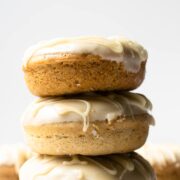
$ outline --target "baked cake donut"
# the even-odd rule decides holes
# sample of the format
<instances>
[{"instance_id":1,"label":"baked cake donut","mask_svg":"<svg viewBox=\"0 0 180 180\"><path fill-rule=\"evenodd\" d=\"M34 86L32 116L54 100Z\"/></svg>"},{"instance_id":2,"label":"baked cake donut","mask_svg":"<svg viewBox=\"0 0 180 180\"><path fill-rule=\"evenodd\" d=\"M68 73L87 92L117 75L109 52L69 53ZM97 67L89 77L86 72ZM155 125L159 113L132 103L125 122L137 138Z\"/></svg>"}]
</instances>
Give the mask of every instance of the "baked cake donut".
<instances>
[{"instance_id":1,"label":"baked cake donut","mask_svg":"<svg viewBox=\"0 0 180 180\"><path fill-rule=\"evenodd\" d=\"M152 106L149 100L144 96L139 94L126 92L110 92L108 93L89 93L74 95L63 96L54 98L40 98L30 105L25 112L22 118L22 122L27 143L35 153L51 155L72 155L76 154L87 155L101 155L115 153L121 153L133 151L143 145L147 137L150 124L153 124L153 117L148 112Z\"/></svg>"},{"instance_id":2,"label":"baked cake donut","mask_svg":"<svg viewBox=\"0 0 180 180\"><path fill-rule=\"evenodd\" d=\"M115 37L113 38L91 37L77 37L75 38L63 38L37 44L29 49L25 54L23 68L25 75L25 80L29 89L34 95L41 96L54 96L67 94L78 93L93 91L127 90L131 90L137 88L143 81L145 73L145 66L147 58L147 51L142 46L135 42L122 38Z\"/></svg>"},{"instance_id":3,"label":"baked cake donut","mask_svg":"<svg viewBox=\"0 0 180 180\"><path fill-rule=\"evenodd\" d=\"M47 156L43 155L35 156L30 159L24 164L20 170L20 180L37 180L41 179L56 180L54 179L61 180L119 180L156 180L155 174L154 174L153 170L147 161L142 158L142 157L135 153L129 153L127 154L112 155L102 156L96 156L92 157L84 156Z\"/></svg>"},{"instance_id":4,"label":"baked cake donut","mask_svg":"<svg viewBox=\"0 0 180 180\"><path fill-rule=\"evenodd\" d=\"M24 145L20 144L14 144L12 145L1 145L0 148L0 180L18 180L18 173L19 169L24 162L26 161L30 154L28 150Z\"/></svg>"},{"instance_id":5,"label":"baked cake donut","mask_svg":"<svg viewBox=\"0 0 180 180\"><path fill-rule=\"evenodd\" d=\"M157 179L160 180L180 180L180 146L178 145L145 145L145 146L138 150L138 151L142 156L148 160L153 167L157 175Z\"/></svg>"}]
</instances>

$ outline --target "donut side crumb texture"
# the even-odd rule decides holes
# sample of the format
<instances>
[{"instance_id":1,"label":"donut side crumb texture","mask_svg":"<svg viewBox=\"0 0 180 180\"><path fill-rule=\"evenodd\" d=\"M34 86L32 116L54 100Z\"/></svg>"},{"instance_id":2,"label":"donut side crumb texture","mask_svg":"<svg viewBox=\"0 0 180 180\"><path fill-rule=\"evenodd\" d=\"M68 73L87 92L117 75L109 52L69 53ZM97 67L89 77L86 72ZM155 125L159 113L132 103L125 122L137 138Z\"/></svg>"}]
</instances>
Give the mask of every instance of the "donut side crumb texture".
<instances>
[{"instance_id":1,"label":"donut side crumb texture","mask_svg":"<svg viewBox=\"0 0 180 180\"><path fill-rule=\"evenodd\" d=\"M1 165L0 168L0 180L16 180L20 179L18 178L18 174L16 173L15 166L11 166Z\"/></svg>"},{"instance_id":2,"label":"donut side crumb texture","mask_svg":"<svg viewBox=\"0 0 180 180\"><path fill-rule=\"evenodd\" d=\"M180 170L179 170L175 172L170 174L158 175L157 173L157 180L180 180Z\"/></svg>"},{"instance_id":3,"label":"donut side crumb texture","mask_svg":"<svg viewBox=\"0 0 180 180\"><path fill-rule=\"evenodd\" d=\"M149 126L149 122L153 117L145 113L144 115L140 115L134 116L134 120L132 117L126 117L126 120L121 119L115 120L109 125L106 121L100 122L94 121L96 122L91 123L87 131L85 132L82 131L82 122L62 123L58 123L45 125L35 126L26 126L24 127L26 139L27 142L32 149L34 151L40 154L57 155L82 154L80 155L101 155L106 154L117 153L130 152L142 146L145 142L148 134Z\"/></svg>"},{"instance_id":4,"label":"donut side crumb texture","mask_svg":"<svg viewBox=\"0 0 180 180\"><path fill-rule=\"evenodd\" d=\"M25 67L23 67L25 74L25 80L30 90L34 95L41 96L51 96L67 94L78 93L92 91L99 91L122 90L131 90L137 88L142 82L144 78L145 72L145 66L146 62L142 62L140 69L137 73L127 72L124 67L123 63L119 63L111 61L106 60L102 60L99 56L91 55L84 55L66 54L63 56L58 56L57 59L54 56L46 61L34 61L30 63ZM38 58L43 59L43 57L35 57Z\"/></svg>"}]
</instances>

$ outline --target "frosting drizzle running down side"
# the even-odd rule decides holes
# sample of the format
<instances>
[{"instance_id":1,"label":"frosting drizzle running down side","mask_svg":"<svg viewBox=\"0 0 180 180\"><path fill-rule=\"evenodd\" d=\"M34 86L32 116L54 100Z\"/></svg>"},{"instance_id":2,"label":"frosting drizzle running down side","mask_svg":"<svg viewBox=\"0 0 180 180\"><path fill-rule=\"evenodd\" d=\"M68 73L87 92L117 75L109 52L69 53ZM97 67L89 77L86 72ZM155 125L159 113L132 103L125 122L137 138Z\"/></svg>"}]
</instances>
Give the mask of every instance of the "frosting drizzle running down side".
<instances>
[{"instance_id":1,"label":"frosting drizzle running down side","mask_svg":"<svg viewBox=\"0 0 180 180\"><path fill-rule=\"evenodd\" d=\"M29 106L25 112L22 118L22 122L24 126L33 125L40 125L54 123L72 122L81 121L83 122L83 131L85 132L88 128L90 121L108 121L110 124L112 120L116 120L121 117L130 116L134 117L136 115L144 114L151 110L152 106L150 101L144 96L139 94L131 93L125 92L127 93L106 93L102 94L98 93L89 93L77 95L67 96L63 96L55 98L41 98L36 101Z\"/></svg>"}]
</instances>

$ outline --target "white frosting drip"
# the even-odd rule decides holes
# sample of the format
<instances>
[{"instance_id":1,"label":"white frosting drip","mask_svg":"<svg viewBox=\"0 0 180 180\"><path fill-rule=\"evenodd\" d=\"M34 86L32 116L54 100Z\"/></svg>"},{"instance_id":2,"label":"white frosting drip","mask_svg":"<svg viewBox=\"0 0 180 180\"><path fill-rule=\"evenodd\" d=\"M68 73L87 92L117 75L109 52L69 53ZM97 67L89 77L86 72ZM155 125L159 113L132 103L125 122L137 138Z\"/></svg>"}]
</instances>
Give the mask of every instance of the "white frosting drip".
<instances>
[{"instance_id":1,"label":"white frosting drip","mask_svg":"<svg viewBox=\"0 0 180 180\"><path fill-rule=\"evenodd\" d=\"M127 116L132 116L146 113L150 110L152 106L150 102L147 98L142 95L133 93L107 93L103 95L95 93L84 94L78 95L68 96L53 98L44 98L39 99L29 106L25 112L22 118L22 122L24 126L29 125L39 125L53 123L73 122L78 121L82 121L84 125L83 126L83 131L87 130L90 121L108 121L110 124L112 120L116 120L120 117Z\"/></svg>"},{"instance_id":2,"label":"white frosting drip","mask_svg":"<svg viewBox=\"0 0 180 180\"><path fill-rule=\"evenodd\" d=\"M138 180L154 180L156 179L152 169L148 163L143 159L133 152L129 154L114 155L100 156L91 157L83 156L78 156L74 157L64 156L60 157L54 156L36 156L26 162L22 167L20 171L20 180L39 180L43 179L54 180L96 180ZM143 171L139 169L140 165L144 169Z\"/></svg>"},{"instance_id":3,"label":"white frosting drip","mask_svg":"<svg viewBox=\"0 0 180 180\"><path fill-rule=\"evenodd\" d=\"M93 37L87 37L65 38L64 38L52 40L53 41L42 42L32 47L27 50L24 56L24 66L26 67L30 61L37 61L37 58L36 59L32 58L38 56L43 56L43 58L38 59L38 61L44 61L48 60L48 56L59 56L61 57L63 53L82 54L91 54L100 56L102 59L107 60L115 61L119 63L119 62L123 62L128 72L129 71L135 72L139 71L141 63L142 62L147 60L147 52L142 46L137 43L124 38L116 37L111 37L107 38L99 37L91 36ZM126 50L127 51L129 52L127 56L127 54Z\"/></svg>"}]
</instances>

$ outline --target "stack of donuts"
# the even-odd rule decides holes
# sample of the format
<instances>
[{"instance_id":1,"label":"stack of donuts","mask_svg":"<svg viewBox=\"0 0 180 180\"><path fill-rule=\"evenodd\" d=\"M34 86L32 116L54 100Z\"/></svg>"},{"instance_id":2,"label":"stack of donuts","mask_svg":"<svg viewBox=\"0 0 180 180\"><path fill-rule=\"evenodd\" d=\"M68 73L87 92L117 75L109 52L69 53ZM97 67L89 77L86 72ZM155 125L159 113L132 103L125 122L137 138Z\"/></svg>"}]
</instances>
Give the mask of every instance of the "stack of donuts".
<instances>
[{"instance_id":1,"label":"stack of donuts","mask_svg":"<svg viewBox=\"0 0 180 180\"><path fill-rule=\"evenodd\" d=\"M150 112L152 104L144 95L131 92L129 91L137 88L144 80L147 57L147 52L142 46L135 42L124 38L114 37L110 38L96 37L85 37L63 38L40 43L30 48L25 54L23 68L26 83L30 91L39 98L29 105L22 117L22 122L25 138L28 145L35 153L34 156L24 163L20 170L20 180L38 180L42 179L53 180L156 180L154 172L148 162L139 155L133 151L141 147L145 142L148 135L149 126L154 124L154 120Z\"/></svg>"}]
</instances>

